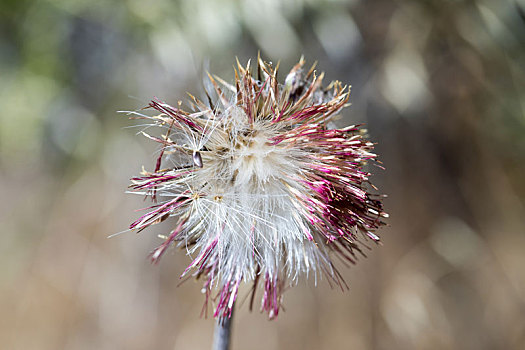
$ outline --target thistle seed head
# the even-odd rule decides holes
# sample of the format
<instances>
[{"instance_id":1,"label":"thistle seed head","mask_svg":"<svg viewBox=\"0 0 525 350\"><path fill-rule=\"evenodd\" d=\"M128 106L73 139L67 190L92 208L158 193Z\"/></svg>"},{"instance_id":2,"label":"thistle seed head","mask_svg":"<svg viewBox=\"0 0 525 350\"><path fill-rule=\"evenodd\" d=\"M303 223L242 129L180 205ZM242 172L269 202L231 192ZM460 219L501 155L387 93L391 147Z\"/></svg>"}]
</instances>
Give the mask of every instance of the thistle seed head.
<instances>
[{"instance_id":1,"label":"thistle seed head","mask_svg":"<svg viewBox=\"0 0 525 350\"><path fill-rule=\"evenodd\" d=\"M376 158L373 147L356 125L338 129L330 123L348 102L349 88L336 81L322 88L323 74L317 76L313 67L306 71L303 58L290 72L282 85L277 80L277 69L257 58L256 79L249 67L237 66L234 86L209 75L213 91L207 94L207 104L190 95L192 112L188 112L155 99L146 107L161 113L151 116L140 113L137 118L146 119L160 130L159 135L142 134L160 144L160 152L154 170L132 179L131 189L137 193L152 197L156 203L129 227L139 231L173 216L174 227L161 245L152 252L151 257L155 263L172 244L185 248L193 260L180 277L190 274L203 279L207 305L209 297L214 300L214 317L229 317L241 282L254 282L252 301L258 286L263 288L261 307L273 319L280 310L284 288L295 283L300 275L326 275L329 281L343 288L347 286L333 264L333 257L353 263L367 240L380 241L374 231L383 224L382 218L388 215L382 210L381 196L369 193L369 174L364 168L365 163Z\"/></svg>"}]
</instances>

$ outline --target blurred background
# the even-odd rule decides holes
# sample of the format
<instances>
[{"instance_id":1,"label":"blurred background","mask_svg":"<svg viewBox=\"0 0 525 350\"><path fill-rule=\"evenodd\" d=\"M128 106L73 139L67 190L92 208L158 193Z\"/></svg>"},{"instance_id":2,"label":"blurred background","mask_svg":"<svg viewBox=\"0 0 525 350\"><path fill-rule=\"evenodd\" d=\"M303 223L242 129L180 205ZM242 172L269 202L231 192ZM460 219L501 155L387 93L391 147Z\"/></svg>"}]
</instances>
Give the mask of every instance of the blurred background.
<instances>
[{"instance_id":1,"label":"blurred background","mask_svg":"<svg viewBox=\"0 0 525 350\"><path fill-rule=\"evenodd\" d=\"M203 73L208 70L232 81L235 56L244 63L258 54L288 70L304 54L307 62L319 61L318 69L326 72L326 81L337 79L352 85L352 106L346 109L341 124L365 122L386 170L376 169L372 180L388 198L389 226L380 232L383 242L351 269L340 269L350 286L350 291L331 290L327 283L302 282L284 295L285 312L272 322L243 303L236 315L232 349L525 349L525 1L487 0L290 0L73 1L61 0L1 0L0 7L0 196L0 336L1 349L209 349L212 341L213 319L199 318L203 300L200 282L190 281L179 287L179 275L191 260L175 249L155 266L146 258L168 226L157 226L138 235L127 232L109 240L107 236L124 230L139 215L133 210L145 206L141 197L124 194L130 177L154 165L155 144L136 134L135 123L116 111L139 109L155 96L173 104L186 97L185 91L203 95Z\"/></svg>"}]
</instances>

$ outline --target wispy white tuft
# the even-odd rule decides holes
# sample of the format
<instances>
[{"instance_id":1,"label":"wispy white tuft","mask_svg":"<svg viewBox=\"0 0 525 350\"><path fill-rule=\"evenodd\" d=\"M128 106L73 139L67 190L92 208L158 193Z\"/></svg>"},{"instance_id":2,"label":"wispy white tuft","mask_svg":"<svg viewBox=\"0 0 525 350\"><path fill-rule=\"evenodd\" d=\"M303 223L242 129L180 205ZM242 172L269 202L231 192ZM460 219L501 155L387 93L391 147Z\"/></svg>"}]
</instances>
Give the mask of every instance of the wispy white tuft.
<instances>
[{"instance_id":1,"label":"wispy white tuft","mask_svg":"<svg viewBox=\"0 0 525 350\"><path fill-rule=\"evenodd\" d=\"M151 258L156 262L173 243L183 247L193 259L181 276L190 274L205 279L204 288L207 300L215 286L219 292L214 299L216 316L228 316L236 299L240 282L252 282L263 287L262 308L272 318L277 316L285 287L296 282L299 276L323 274L340 286L345 286L331 259L335 254L345 261L354 262L354 251L360 251L359 241L363 239L380 240L372 231L384 223L379 219L388 215L382 211L380 197L369 194L365 186L370 174L362 169L366 161L374 159L373 144L364 138L357 126L331 130L327 125L348 101L349 90L337 82L330 83L328 90L321 87L322 75L317 79L313 69L303 72L304 60L300 61L287 76L283 86L276 81L277 70L258 58L257 78L252 77L249 67L237 66L235 85L230 85L210 76L216 98L208 98L207 105L192 96L192 114L157 100L152 101L149 106L162 114L153 116L133 112L133 118L148 119L161 129L160 135L143 132L144 136L161 144L161 151L154 170L132 179L132 190L150 196L158 203L129 227L138 231L172 216L175 226L163 243L152 253Z\"/></svg>"}]
</instances>

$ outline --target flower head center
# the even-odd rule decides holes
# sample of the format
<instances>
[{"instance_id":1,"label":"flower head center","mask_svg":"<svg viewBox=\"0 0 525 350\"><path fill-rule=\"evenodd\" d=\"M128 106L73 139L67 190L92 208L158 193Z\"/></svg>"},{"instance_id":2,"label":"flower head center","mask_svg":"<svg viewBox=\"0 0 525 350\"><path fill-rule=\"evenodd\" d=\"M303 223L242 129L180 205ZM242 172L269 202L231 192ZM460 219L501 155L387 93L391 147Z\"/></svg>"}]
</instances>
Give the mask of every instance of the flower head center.
<instances>
[{"instance_id":1,"label":"flower head center","mask_svg":"<svg viewBox=\"0 0 525 350\"><path fill-rule=\"evenodd\" d=\"M280 171L279 166L284 160L284 156L280 150L274 146L269 144L269 136L263 132L256 132L254 131L245 136L239 136L236 141L233 152L232 169L236 175L235 182L238 185L247 184L251 182L254 185L267 182L273 177L277 177Z\"/></svg>"}]
</instances>

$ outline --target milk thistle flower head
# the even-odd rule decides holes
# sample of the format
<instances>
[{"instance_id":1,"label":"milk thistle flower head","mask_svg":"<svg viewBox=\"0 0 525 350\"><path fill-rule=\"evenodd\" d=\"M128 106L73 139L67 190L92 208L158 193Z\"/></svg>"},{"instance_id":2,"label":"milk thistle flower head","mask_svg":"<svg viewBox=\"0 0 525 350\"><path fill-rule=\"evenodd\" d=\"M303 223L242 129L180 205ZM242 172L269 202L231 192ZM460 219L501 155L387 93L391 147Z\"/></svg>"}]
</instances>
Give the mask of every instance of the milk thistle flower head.
<instances>
[{"instance_id":1,"label":"milk thistle flower head","mask_svg":"<svg viewBox=\"0 0 525 350\"><path fill-rule=\"evenodd\" d=\"M182 109L155 99L146 107L161 113L153 116L137 113L137 118L149 120L148 126L158 126L158 134L141 133L161 145L154 171L143 171L141 175L132 179L131 189L137 193L152 197L156 203L146 213L130 225L131 229L140 231L169 217L173 218L173 227L161 245L152 252L151 259L156 263L171 245L179 245L194 259L180 276L192 275L204 280L205 301L214 300L214 317L229 317L242 282L253 282L252 301L258 286L263 290L261 307L272 319L278 315L284 290L297 282L300 275L327 276L329 281L341 287L346 286L333 263L334 256L352 264L366 241L380 241L374 231L383 224L381 219L388 216L382 209L381 196L368 193L370 174L364 168L365 163L376 158L373 152L373 143L365 139L362 131L355 125L337 129L331 123L348 101L349 88L336 81L322 88L323 73L317 77L313 67L305 71L303 58L293 67L282 84L277 81L277 69L258 58L256 73L238 63L235 73L235 82L231 85L217 77L208 76L212 87L205 103L190 95L191 113Z\"/></svg>"}]
</instances>

